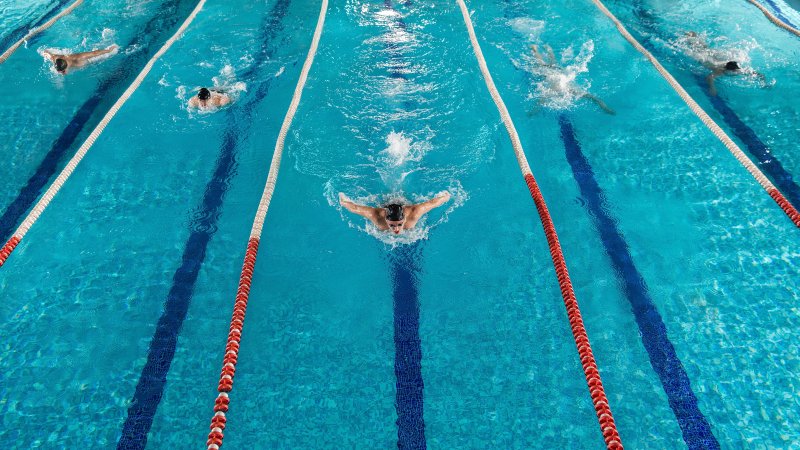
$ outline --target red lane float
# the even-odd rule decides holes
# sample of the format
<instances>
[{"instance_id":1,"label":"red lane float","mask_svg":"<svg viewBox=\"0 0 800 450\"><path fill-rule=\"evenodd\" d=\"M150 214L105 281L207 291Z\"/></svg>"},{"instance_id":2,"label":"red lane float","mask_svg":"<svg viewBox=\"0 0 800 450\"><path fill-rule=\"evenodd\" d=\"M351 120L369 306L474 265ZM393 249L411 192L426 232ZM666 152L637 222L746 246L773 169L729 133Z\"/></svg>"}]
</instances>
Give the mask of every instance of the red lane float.
<instances>
[{"instance_id":1,"label":"red lane float","mask_svg":"<svg viewBox=\"0 0 800 450\"><path fill-rule=\"evenodd\" d=\"M527 173L524 178L538 211L548 244L567 313L571 329L578 351L592 401L601 427L602 433L608 449L621 450L623 447L604 390L597 365L588 338L560 244L552 219L537 183L531 173Z\"/></svg>"},{"instance_id":2,"label":"red lane float","mask_svg":"<svg viewBox=\"0 0 800 450\"><path fill-rule=\"evenodd\" d=\"M277 181L285 140L299 105L304 87L316 54L323 29L329 0L322 0L318 20L309 51L300 74L296 88L279 133L266 182L253 223L241 273L223 360L223 364L217 389L218 393L214 406L214 415L211 420L210 430L206 444L208 450L220 450L224 437L224 432L227 422L226 414L230 403L229 394L233 387L233 383L247 305L260 240L266 216Z\"/></svg>"},{"instance_id":3,"label":"red lane float","mask_svg":"<svg viewBox=\"0 0 800 450\"><path fill-rule=\"evenodd\" d=\"M19 243L21 239L17 236L13 236L0 250L0 267L2 267L8 258L15 248Z\"/></svg>"},{"instance_id":4,"label":"red lane float","mask_svg":"<svg viewBox=\"0 0 800 450\"><path fill-rule=\"evenodd\" d=\"M259 244L259 238L251 238L248 243L241 273L228 336L220 377L217 389L219 393L215 402L214 409L215 413L211 421L210 431L206 445L209 450L218 450L222 444L229 402L228 393L232 390L242 331Z\"/></svg>"},{"instance_id":5,"label":"red lane float","mask_svg":"<svg viewBox=\"0 0 800 450\"><path fill-rule=\"evenodd\" d=\"M778 189L772 189L767 192L779 206L796 226L800 228L800 213L785 197Z\"/></svg>"},{"instance_id":6,"label":"red lane float","mask_svg":"<svg viewBox=\"0 0 800 450\"><path fill-rule=\"evenodd\" d=\"M598 419L603 437L608 449L619 450L623 448L604 390L597 365L594 358L569 276L564 256L560 246L554 225L540 190L531 171L518 134L510 115L493 81L475 33L469 12L463 0L456 0L459 5L481 73L507 131L520 168L535 204L546 236L571 328L592 400Z\"/></svg>"}]
</instances>

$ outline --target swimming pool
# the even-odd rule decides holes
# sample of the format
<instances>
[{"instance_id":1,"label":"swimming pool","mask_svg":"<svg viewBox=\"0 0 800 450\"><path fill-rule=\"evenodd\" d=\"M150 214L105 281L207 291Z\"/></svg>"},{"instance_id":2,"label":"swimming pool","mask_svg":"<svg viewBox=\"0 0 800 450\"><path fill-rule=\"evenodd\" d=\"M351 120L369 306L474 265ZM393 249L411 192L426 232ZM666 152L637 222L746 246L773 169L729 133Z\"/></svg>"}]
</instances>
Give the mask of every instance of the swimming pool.
<instances>
[{"instance_id":1,"label":"swimming pool","mask_svg":"<svg viewBox=\"0 0 800 450\"><path fill-rule=\"evenodd\" d=\"M225 434L225 448L597 448L603 446L542 229L496 109L486 89L456 2L332 1L318 52L289 135L255 270ZM488 65L507 106L556 226L620 436L628 448L793 448L800 439L798 390L798 229L599 10L586 0L541 3L500 1L467 3ZM165 54L91 149L72 177L0 270L2 337L2 436L19 448L181 448L205 444L242 258L275 143L316 26L319 2L270 0L246 2L208 2L181 39ZM0 166L3 241L147 61L197 4L181 0L86 2L0 66L1 81L15 96L0 106L6 125L0 132L7 164ZM800 177L796 65L800 40L777 28L747 1L683 5L659 0L616 0L607 5L778 186ZM338 192L374 205L397 194L416 202L447 189L454 198L403 239L389 239L337 205ZM719 97L708 95L702 65L687 56L679 36L690 30L707 33L708 41L763 73L767 82L733 77L718 80ZM605 101L617 114L606 114L585 99L562 99L543 82L528 47L549 44L579 86ZM83 51L112 43L121 45L119 54L64 78L53 73L38 51L46 47ZM212 115L186 111L185 103L197 86L224 85L237 96L233 105ZM56 2L31 2L1 23L15 29L40 19ZM772 2L791 21L796 13L776 0Z\"/></svg>"}]
</instances>

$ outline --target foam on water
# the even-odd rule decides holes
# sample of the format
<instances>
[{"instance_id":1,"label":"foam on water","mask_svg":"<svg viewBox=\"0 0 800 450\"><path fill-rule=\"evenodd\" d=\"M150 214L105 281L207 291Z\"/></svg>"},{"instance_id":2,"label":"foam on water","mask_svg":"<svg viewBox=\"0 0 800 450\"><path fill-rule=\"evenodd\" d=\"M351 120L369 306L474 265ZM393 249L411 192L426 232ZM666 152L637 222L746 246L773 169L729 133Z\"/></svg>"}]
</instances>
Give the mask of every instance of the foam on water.
<instances>
[{"instance_id":1,"label":"foam on water","mask_svg":"<svg viewBox=\"0 0 800 450\"><path fill-rule=\"evenodd\" d=\"M519 17L508 20L508 25L516 32L524 36L529 40L533 42L538 41L540 36L544 29L545 21L524 17Z\"/></svg>"},{"instance_id":2,"label":"foam on water","mask_svg":"<svg viewBox=\"0 0 800 450\"><path fill-rule=\"evenodd\" d=\"M385 167L398 167L410 162L419 162L430 147L427 142L412 142L411 138L406 136L401 132L392 131L387 137L385 142L389 146L379 153L385 157L381 159ZM393 180L384 180L388 182Z\"/></svg>"},{"instance_id":3,"label":"foam on water","mask_svg":"<svg viewBox=\"0 0 800 450\"><path fill-rule=\"evenodd\" d=\"M581 45L577 55L575 55L572 45L561 52L558 65L547 64L540 61L531 54L527 55L528 64L527 70L537 77L534 94L541 104L546 107L558 110L564 110L573 107L576 102L586 94L591 86L591 82L587 79L579 81L577 76L588 71L588 64L594 55L594 42L590 40ZM540 52L546 50L540 48Z\"/></svg>"},{"instance_id":4,"label":"foam on water","mask_svg":"<svg viewBox=\"0 0 800 450\"><path fill-rule=\"evenodd\" d=\"M528 98L540 106L556 110L565 110L573 108L578 101L589 93L591 82L588 78L581 78L581 74L588 73L588 65L594 56L594 43L591 39L583 43L576 53L574 47L570 46L560 51L553 49L552 62L548 45L538 39L545 27L545 22L530 18L522 17L509 20L508 25L517 33L522 35L530 43L521 54L518 47L510 48L503 45L498 46L511 60L515 67L529 73L533 79ZM534 55L532 45L537 45L539 53L544 61Z\"/></svg>"}]
</instances>

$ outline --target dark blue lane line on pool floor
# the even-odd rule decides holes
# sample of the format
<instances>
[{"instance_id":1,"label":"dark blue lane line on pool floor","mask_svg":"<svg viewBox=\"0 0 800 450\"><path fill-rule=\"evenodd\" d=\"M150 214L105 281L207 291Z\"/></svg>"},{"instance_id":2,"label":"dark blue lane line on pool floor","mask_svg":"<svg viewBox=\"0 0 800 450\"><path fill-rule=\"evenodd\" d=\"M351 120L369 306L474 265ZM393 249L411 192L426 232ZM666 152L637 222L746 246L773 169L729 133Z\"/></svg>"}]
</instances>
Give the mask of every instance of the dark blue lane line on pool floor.
<instances>
[{"instance_id":1,"label":"dark blue lane line on pool floor","mask_svg":"<svg viewBox=\"0 0 800 450\"><path fill-rule=\"evenodd\" d=\"M652 299L645 281L632 259L628 245L610 214L604 199L605 195L597 182L591 166L583 153L570 120L563 113L559 118L561 137L565 147L567 159L586 205L598 231L605 251L608 255L630 303L639 329L643 344L648 354L653 369L657 374L666 394L671 407L682 431L684 440L690 449L719 449L720 445L712 433L710 425L700 410L688 376L668 336L665 324Z\"/></svg>"},{"instance_id":2,"label":"dark blue lane line on pool floor","mask_svg":"<svg viewBox=\"0 0 800 450\"><path fill-rule=\"evenodd\" d=\"M391 277L393 284L394 333L395 353L396 403L398 435L397 447L401 450L423 450L427 448L424 427L424 384L421 371L422 350L419 334L419 306L417 281L422 244L416 243L411 245L403 245L393 250L390 255ZM401 70L407 57L401 44L390 42L384 46L388 51L391 63L389 76L393 78L408 80L408 76ZM407 31L407 25L399 15L395 22L397 27ZM408 99L404 99L401 104L404 109L411 110L416 107ZM384 7L399 13L394 7L392 0L384 0ZM411 2L405 2L406 7Z\"/></svg>"},{"instance_id":3,"label":"dark blue lane line on pool floor","mask_svg":"<svg viewBox=\"0 0 800 450\"><path fill-rule=\"evenodd\" d=\"M396 395L396 403L398 434L398 450L419 450L426 449L425 427L423 414L424 386L421 370L422 353L419 332L419 324L420 310L417 281L421 252L421 244L411 244L395 248L390 256L393 288Z\"/></svg>"},{"instance_id":4,"label":"dark blue lane line on pool floor","mask_svg":"<svg viewBox=\"0 0 800 450\"><path fill-rule=\"evenodd\" d=\"M229 120L213 175L207 184L201 204L195 210L190 228L191 233L185 245L181 264L174 274L172 284L148 351L147 361L139 378L117 448L119 450L145 449L148 434L164 392L170 367L175 354L178 337L189 308L198 276L206 255L208 244L217 230L225 196L235 175L238 164L237 146L245 130L249 129L253 110L266 96L275 77L271 77L259 84L253 96L242 106L234 105L227 110ZM274 55L276 46L272 45L276 36L283 28L282 22L288 9L291 0L278 0L264 20L262 28L262 50L256 57L249 69L242 74L241 79L252 80L264 62Z\"/></svg>"},{"instance_id":5,"label":"dark blue lane line on pool floor","mask_svg":"<svg viewBox=\"0 0 800 450\"><path fill-rule=\"evenodd\" d=\"M752 129L744 123L732 108L719 96L711 95L705 78L701 75L696 75L695 79L707 95L713 106L722 116L725 122L734 132L737 137L745 144L748 151L756 160L758 167L768 175L775 185L796 208L800 207L800 188L794 179L793 175L786 170L778 159L774 157L767 145L761 141Z\"/></svg>"},{"instance_id":6,"label":"dark blue lane line on pool floor","mask_svg":"<svg viewBox=\"0 0 800 450\"><path fill-rule=\"evenodd\" d=\"M792 174L788 172L767 146L757 135L754 130L744 123L735 111L721 96L712 96L705 77L701 75L694 75L693 79L706 95L716 110L720 113L728 127L741 142L745 145L745 149L775 185L784 195L794 207L800 209L800 187L795 180ZM659 36L656 17L644 7L642 0L634 0L634 14L645 30L652 36ZM642 42L651 52L658 53L659 46L654 44L649 36L643 36Z\"/></svg>"},{"instance_id":7,"label":"dark blue lane line on pool floor","mask_svg":"<svg viewBox=\"0 0 800 450\"><path fill-rule=\"evenodd\" d=\"M165 0L155 14L123 49L136 46L144 49L129 55L120 54L103 64L110 66L116 62L116 66L109 67L108 74L100 83L91 97L84 102L61 133L25 185L0 216L0 240L6 242L18 225L21 219L38 199L62 163L73 144L82 133L88 135L90 129L96 125L138 74L141 69L167 38L185 18L197 3L191 0Z\"/></svg>"},{"instance_id":8,"label":"dark blue lane line on pool floor","mask_svg":"<svg viewBox=\"0 0 800 450\"><path fill-rule=\"evenodd\" d=\"M10 46L26 36L28 32L40 26L58 14L68 2L73 0L57 0L45 14L31 24L24 25L14 30L1 39L0 40L0 54L4 53Z\"/></svg>"}]
</instances>

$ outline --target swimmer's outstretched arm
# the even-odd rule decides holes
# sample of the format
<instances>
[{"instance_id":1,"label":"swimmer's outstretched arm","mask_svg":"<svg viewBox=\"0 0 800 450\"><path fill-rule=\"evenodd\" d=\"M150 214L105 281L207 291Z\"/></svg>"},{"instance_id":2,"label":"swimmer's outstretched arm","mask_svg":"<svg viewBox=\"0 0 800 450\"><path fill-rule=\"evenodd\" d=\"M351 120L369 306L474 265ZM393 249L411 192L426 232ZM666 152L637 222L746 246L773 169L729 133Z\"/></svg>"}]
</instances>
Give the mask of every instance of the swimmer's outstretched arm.
<instances>
[{"instance_id":1,"label":"swimmer's outstretched arm","mask_svg":"<svg viewBox=\"0 0 800 450\"><path fill-rule=\"evenodd\" d=\"M442 205L450 199L450 195L448 191L443 194L425 202L407 207L407 216L405 224L405 228L413 228L421 217L431 210Z\"/></svg>"},{"instance_id":2,"label":"swimmer's outstretched arm","mask_svg":"<svg viewBox=\"0 0 800 450\"><path fill-rule=\"evenodd\" d=\"M711 96L717 96L717 91L715 85L715 80L721 73L722 72L715 71L711 73L710 73L706 78Z\"/></svg>"},{"instance_id":3,"label":"swimmer's outstretched arm","mask_svg":"<svg viewBox=\"0 0 800 450\"><path fill-rule=\"evenodd\" d=\"M758 71L752 70L751 72L761 83L763 87L771 87L767 80L766 76Z\"/></svg>"},{"instance_id":4,"label":"swimmer's outstretched arm","mask_svg":"<svg viewBox=\"0 0 800 450\"><path fill-rule=\"evenodd\" d=\"M66 55L63 55L52 53L51 52L47 50L43 50L42 53L44 55L52 61L54 62L56 58L60 57L64 57Z\"/></svg>"},{"instance_id":5,"label":"swimmer's outstretched arm","mask_svg":"<svg viewBox=\"0 0 800 450\"><path fill-rule=\"evenodd\" d=\"M356 204L351 201L341 192L339 196L340 203L344 208L353 213L366 218L374 224L380 228L378 208L374 208Z\"/></svg>"},{"instance_id":6,"label":"swimmer's outstretched arm","mask_svg":"<svg viewBox=\"0 0 800 450\"><path fill-rule=\"evenodd\" d=\"M116 45L112 45L105 49L97 50L86 52L75 55L76 57L80 57L82 60L86 60L106 54L112 52L119 47Z\"/></svg>"},{"instance_id":7,"label":"swimmer's outstretched arm","mask_svg":"<svg viewBox=\"0 0 800 450\"><path fill-rule=\"evenodd\" d=\"M616 112L605 104L601 99L587 92L583 94L583 96L598 105L602 110L611 115L616 115Z\"/></svg>"},{"instance_id":8,"label":"swimmer's outstretched arm","mask_svg":"<svg viewBox=\"0 0 800 450\"><path fill-rule=\"evenodd\" d=\"M418 218L425 214L431 210L440 206L447 202L451 196L449 192L445 192L445 193L425 202L413 206L413 214Z\"/></svg>"},{"instance_id":9,"label":"swimmer's outstretched arm","mask_svg":"<svg viewBox=\"0 0 800 450\"><path fill-rule=\"evenodd\" d=\"M538 47L536 44L534 44L530 46L530 48L534 56L541 64L545 64L545 62L542 56L539 52Z\"/></svg>"},{"instance_id":10,"label":"swimmer's outstretched arm","mask_svg":"<svg viewBox=\"0 0 800 450\"><path fill-rule=\"evenodd\" d=\"M553 50L551 46L549 45L545 45L545 49L547 52L550 60L549 64L556 66L556 58Z\"/></svg>"}]
</instances>

